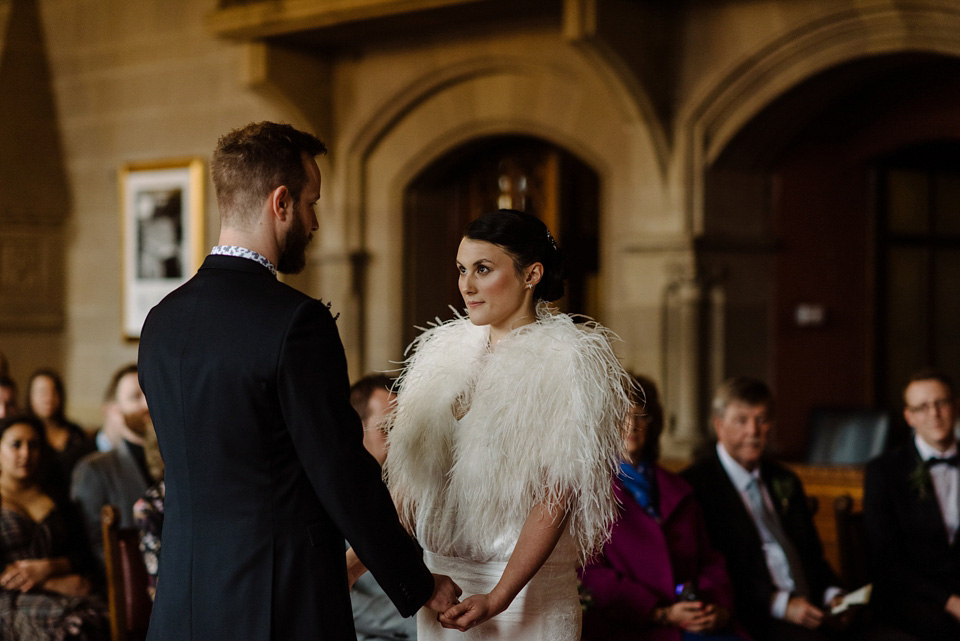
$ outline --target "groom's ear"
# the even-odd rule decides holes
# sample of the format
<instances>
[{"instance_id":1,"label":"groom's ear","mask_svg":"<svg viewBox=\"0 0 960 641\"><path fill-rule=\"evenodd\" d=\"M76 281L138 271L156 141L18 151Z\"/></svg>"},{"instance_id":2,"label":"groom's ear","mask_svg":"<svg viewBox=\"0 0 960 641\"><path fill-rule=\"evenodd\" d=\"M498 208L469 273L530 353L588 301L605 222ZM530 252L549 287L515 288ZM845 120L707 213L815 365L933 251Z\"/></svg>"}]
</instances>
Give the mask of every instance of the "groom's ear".
<instances>
[{"instance_id":1,"label":"groom's ear","mask_svg":"<svg viewBox=\"0 0 960 641\"><path fill-rule=\"evenodd\" d=\"M270 216L280 221L284 221L287 217L294 212L295 204L289 190L284 184L269 192L265 206L269 211Z\"/></svg>"}]
</instances>

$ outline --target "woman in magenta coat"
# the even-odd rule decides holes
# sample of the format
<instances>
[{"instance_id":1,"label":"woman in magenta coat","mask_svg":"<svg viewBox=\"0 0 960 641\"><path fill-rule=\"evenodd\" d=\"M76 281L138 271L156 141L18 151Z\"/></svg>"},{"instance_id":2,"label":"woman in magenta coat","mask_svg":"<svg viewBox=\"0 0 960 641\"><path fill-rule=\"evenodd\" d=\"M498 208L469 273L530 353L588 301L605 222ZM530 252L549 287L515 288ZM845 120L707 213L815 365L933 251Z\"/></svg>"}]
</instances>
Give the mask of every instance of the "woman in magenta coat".
<instances>
[{"instance_id":1,"label":"woman in magenta coat","mask_svg":"<svg viewBox=\"0 0 960 641\"><path fill-rule=\"evenodd\" d=\"M656 388L647 378L634 377L645 393L645 401L638 398L625 440L625 451L629 460L622 462L620 475L614 481L616 494L623 508L603 552L581 570L581 580L586 593L583 640L623 641L740 640L748 638L731 625L732 592L722 556L712 548L692 489L681 477L658 467L659 441L663 425L662 412Z\"/></svg>"}]
</instances>

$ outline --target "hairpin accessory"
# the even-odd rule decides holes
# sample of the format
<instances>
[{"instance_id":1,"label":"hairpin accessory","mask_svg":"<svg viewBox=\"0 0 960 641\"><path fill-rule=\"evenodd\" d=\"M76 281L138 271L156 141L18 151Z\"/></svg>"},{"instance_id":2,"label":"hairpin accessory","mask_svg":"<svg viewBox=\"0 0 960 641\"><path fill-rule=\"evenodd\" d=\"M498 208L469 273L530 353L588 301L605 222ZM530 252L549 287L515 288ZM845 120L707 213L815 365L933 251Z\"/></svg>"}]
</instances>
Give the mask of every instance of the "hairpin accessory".
<instances>
[{"instance_id":1,"label":"hairpin accessory","mask_svg":"<svg viewBox=\"0 0 960 641\"><path fill-rule=\"evenodd\" d=\"M558 250L558 247L554 238L548 228L546 233L549 241L551 245L554 250Z\"/></svg>"}]
</instances>

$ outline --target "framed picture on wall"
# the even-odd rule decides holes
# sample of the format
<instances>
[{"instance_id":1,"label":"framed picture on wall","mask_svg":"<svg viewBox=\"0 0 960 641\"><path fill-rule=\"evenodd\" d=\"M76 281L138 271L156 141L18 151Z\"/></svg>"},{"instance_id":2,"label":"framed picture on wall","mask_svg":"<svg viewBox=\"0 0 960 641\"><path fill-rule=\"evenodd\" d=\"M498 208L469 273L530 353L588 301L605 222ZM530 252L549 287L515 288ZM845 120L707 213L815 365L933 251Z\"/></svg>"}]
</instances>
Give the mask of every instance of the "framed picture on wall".
<instances>
[{"instance_id":1,"label":"framed picture on wall","mask_svg":"<svg viewBox=\"0 0 960 641\"><path fill-rule=\"evenodd\" d=\"M119 171L119 187L122 243L122 326L124 337L138 340L147 312L166 295L194 275L203 259L204 201L204 161L200 157L124 164Z\"/></svg>"}]
</instances>

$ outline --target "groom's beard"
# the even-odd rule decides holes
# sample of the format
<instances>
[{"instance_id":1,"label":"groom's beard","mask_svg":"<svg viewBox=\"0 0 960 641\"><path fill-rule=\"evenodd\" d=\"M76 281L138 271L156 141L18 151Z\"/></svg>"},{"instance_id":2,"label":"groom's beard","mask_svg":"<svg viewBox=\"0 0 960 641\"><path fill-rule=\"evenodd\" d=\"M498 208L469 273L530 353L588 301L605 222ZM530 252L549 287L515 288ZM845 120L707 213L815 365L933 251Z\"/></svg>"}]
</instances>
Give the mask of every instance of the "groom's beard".
<instances>
[{"instance_id":1,"label":"groom's beard","mask_svg":"<svg viewBox=\"0 0 960 641\"><path fill-rule=\"evenodd\" d=\"M291 227L286 234L278 261L277 270L284 274L298 274L304 269L306 260L305 252L308 244L312 238L312 233L308 233L300 217L296 215Z\"/></svg>"}]
</instances>

